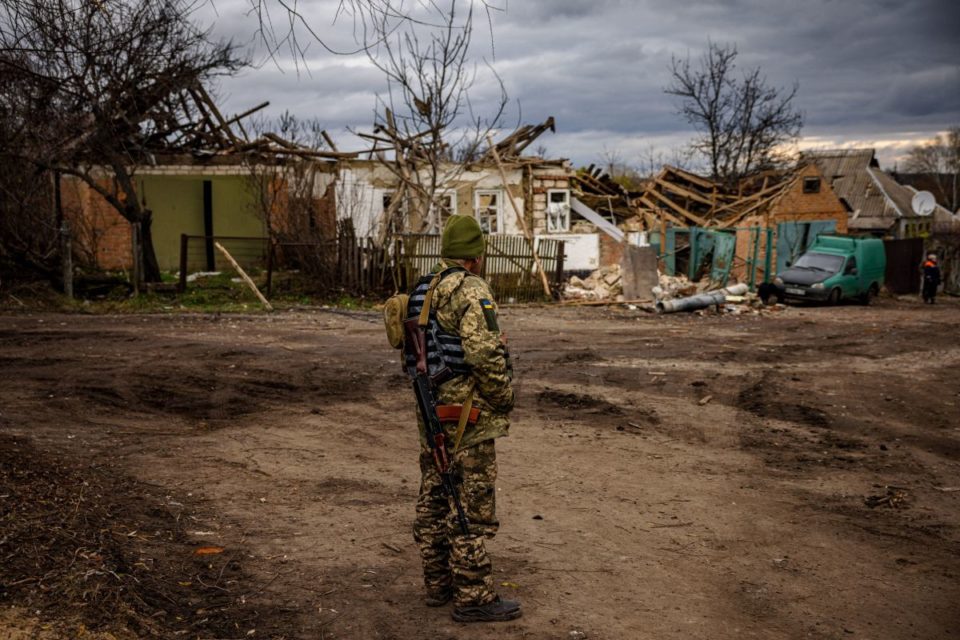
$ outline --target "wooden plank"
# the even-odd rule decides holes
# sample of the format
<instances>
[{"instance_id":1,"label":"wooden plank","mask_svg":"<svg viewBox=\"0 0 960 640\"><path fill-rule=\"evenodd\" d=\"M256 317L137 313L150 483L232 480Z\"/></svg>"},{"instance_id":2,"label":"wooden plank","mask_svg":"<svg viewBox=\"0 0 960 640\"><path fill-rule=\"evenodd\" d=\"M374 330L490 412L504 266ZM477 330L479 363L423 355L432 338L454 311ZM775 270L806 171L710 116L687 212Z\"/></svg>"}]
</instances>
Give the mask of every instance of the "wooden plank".
<instances>
[{"instance_id":1,"label":"wooden plank","mask_svg":"<svg viewBox=\"0 0 960 640\"><path fill-rule=\"evenodd\" d=\"M690 212L676 204L665 195L655 190L651 190L647 192L657 197L657 199L666 204L677 213L695 222L700 226L707 226L708 224L705 219Z\"/></svg>"},{"instance_id":2,"label":"wooden plank","mask_svg":"<svg viewBox=\"0 0 960 640\"><path fill-rule=\"evenodd\" d=\"M656 178L655 183L678 194L706 205L713 206L713 201L709 198L683 187L659 178Z\"/></svg>"},{"instance_id":3,"label":"wooden plank","mask_svg":"<svg viewBox=\"0 0 960 640\"><path fill-rule=\"evenodd\" d=\"M666 211L661 207L648 200L645 195L638 199L659 216L668 220L681 227L689 227L688 223L683 221Z\"/></svg>"},{"instance_id":4,"label":"wooden plank","mask_svg":"<svg viewBox=\"0 0 960 640\"><path fill-rule=\"evenodd\" d=\"M543 269L536 249L532 235L527 226L523 215L509 191L509 187L504 168L491 136L488 133L487 140L490 147L490 152L496 163L503 185L503 189L504 195L511 204L521 229L530 247L534 262L535 262L542 282L545 295L548 299L551 295L549 284L546 274Z\"/></svg>"},{"instance_id":5,"label":"wooden plank","mask_svg":"<svg viewBox=\"0 0 960 640\"><path fill-rule=\"evenodd\" d=\"M788 183L778 183L748 196L741 198L727 204L719 207L715 210L714 214L720 213L724 211L738 207L758 198L762 198L770 193L786 187Z\"/></svg>"},{"instance_id":6,"label":"wooden plank","mask_svg":"<svg viewBox=\"0 0 960 640\"><path fill-rule=\"evenodd\" d=\"M273 311L273 308L269 301L263 296L252 280L234 259L230 253L218 242L214 242L215 246L226 258L268 311Z\"/></svg>"},{"instance_id":7,"label":"wooden plank","mask_svg":"<svg viewBox=\"0 0 960 640\"><path fill-rule=\"evenodd\" d=\"M670 165L664 165L664 172L670 172L688 181L704 188L705 189L711 189L715 186L714 182L674 166Z\"/></svg>"}]
</instances>

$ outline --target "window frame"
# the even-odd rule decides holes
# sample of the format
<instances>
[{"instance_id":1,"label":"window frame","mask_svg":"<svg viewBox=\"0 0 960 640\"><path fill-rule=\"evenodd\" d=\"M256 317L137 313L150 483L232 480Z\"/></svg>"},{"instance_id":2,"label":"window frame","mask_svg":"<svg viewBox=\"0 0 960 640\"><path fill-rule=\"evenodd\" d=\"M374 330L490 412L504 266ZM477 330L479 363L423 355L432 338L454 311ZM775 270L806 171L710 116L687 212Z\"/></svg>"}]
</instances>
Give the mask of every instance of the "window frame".
<instances>
[{"instance_id":1,"label":"window frame","mask_svg":"<svg viewBox=\"0 0 960 640\"><path fill-rule=\"evenodd\" d=\"M445 197L448 202L449 216L457 215L458 195L456 189L438 189L434 194L435 201ZM442 233L446 220L442 218L442 215L434 217L437 212L435 204L432 202L430 208L431 229L433 233Z\"/></svg>"},{"instance_id":2,"label":"window frame","mask_svg":"<svg viewBox=\"0 0 960 640\"><path fill-rule=\"evenodd\" d=\"M495 211L496 221L496 230L492 231L488 228L484 228L484 233L492 235L500 235L505 233L503 226L503 199L505 196L505 190L501 188L496 188L492 189L476 189L474 192L474 201L473 214L483 229L483 221L480 215L480 197L487 195L492 195L496 196L496 207Z\"/></svg>"},{"instance_id":3,"label":"window frame","mask_svg":"<svg viewBox=\"0 0 960 640\"><path fill-rule=\"evenodd\" d=\"M551 189L547 189L546 199L545 222L545 228L547 233L568 233L571 228L571 196L570 189L555 188ZM566 206L565 223L562 227L551 226L551 220L550 205L559 203L553 203L551 197L555 194L564 194L564 205Z\"/></svg>"}]
</instances>

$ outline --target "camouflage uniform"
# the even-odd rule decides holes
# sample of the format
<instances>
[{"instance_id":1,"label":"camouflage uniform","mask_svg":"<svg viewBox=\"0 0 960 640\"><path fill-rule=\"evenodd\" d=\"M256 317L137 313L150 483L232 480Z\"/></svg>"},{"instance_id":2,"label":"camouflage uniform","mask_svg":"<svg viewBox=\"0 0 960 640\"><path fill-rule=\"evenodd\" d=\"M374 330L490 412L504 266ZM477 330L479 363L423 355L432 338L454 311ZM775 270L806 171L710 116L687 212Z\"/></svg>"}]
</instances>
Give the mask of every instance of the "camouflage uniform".
<instances>
[{"instance_id":1,"label":"camouflage uniform","mask_svg":"<svg viewBox=\"0 0 960 640\"><path fill-rule=\"evenodd\" d=\"M462 404L475 386L473 406L481 410L477 424L467 427L459 448L452 456L454 474L460 482L460 497L468 519L470 534L464 537L457 523L452 503L443 492L442 484L424 437L424 424L420 421L422 448L420 459L422 478L413 534L421 550L425 585L429 594L439 596L452 590L456 606L480 606L495 601L491 563L486 553L484 540L495 536L498 526L495 507L495 483L497 470L494 439L507 434L509 426L508 414L514 403L509 360L496 319L496 308L488 285L482 278L462 272L448 275L437 286L434 296L437 319L442 328L461 337L466 360L472 370L471 376L460 376L441 385L437 394L438 402L445 404ZM452 447L456 424L446 425ZM437 271L455 264L444 260L436 267Z\"/></svg>"}]
</instances>

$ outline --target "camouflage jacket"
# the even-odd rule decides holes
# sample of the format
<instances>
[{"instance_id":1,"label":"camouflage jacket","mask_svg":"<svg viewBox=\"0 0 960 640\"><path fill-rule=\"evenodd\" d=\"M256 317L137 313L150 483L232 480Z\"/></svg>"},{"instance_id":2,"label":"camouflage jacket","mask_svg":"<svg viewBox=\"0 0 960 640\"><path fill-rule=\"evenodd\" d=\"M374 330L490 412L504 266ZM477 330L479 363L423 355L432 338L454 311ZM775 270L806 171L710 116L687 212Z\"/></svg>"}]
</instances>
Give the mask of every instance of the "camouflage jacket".
<instances>
[{"instance_id":1,"label":"camouflage jacket","mask_svg":"<svg viewBox=\"0 0 960 640\"><path fill-rule=\"evenodd\" d=\"M506 347L502 343L496 313L497 308L488 284L481 277L463 272L447 275L438 285L434 293L433 302L439 324L446 331L460 336L466 360L472 371L470 376L459 376L441 385L438 390L438 401L444 404L461 404L465 401L472 382L475 390L473 404L481 412L477 424L467 427L460 445L461 449L507 434L510 425L508 415L514 404L514 395L512 387L512 371L509 365ZM443 259L432 271L436 272L457 264ZM420 423L421 439L425 446L423 422ZM451 437L456 428L456 423L448 426Z\"/></svg>"}]
</instances>

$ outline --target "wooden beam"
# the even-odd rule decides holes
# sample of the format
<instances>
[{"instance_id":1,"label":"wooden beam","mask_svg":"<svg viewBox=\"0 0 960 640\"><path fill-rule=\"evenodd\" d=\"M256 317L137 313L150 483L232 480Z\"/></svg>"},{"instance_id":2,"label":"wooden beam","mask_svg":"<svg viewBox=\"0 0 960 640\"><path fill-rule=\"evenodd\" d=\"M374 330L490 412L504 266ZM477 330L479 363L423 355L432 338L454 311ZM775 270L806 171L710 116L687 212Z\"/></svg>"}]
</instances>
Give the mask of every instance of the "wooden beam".
<instances>
[{"instance_id":1,"label":"wooden beam","mask_svg":"<svg viewBox=\"0 0 960 640\"><path fill-rule=\"evenodd\" d=\"M540 276L545 296L550 299L551 295L549 283L536 249L534 239L527 226L522 213L510 193L507 178L500 158L495 145L490 134L488 132L487 140L490 147L490 152L496 163L503 185L505 196L511 204L521 229L529 244L533 258Z\"/></svg>"},{"instance_id":2,"label":"wooden beam","mask_svg":"<svg viewBox=\"0 0 960 640\"><path fill-rule=\"evenodd\" d=\"M664 171L669 171L682 178L706 189L710 189L714 187L715 183L707 179L674 166L670 165L664 165Z\"/></svg>"},{"instance_id":3,"label":"wooden beam","mask_svg":"<svg viewBox=\"0 0 960 640\"><path fill-rule=\"evenodd\" d=\"M656 213L660 217L668 220L681 227L688 227L689 224L675 217L661 207L648 200L645 196L641 196L639 200L652 211Z\"/></svg>"},{"instance_id":4,"label":"wooden beam","mask_svg":"<svg viewBox=\"0 0 960 640\"><path fill-rule=\"evenodd\" d=\"M711 199L683 187L659 178L654 181L655 182L655 183L678 194L706 205L713 206Z\"/></svg>"},{"instance_id":5,"label":"wooden beam","mask_svg":"<svg viewBox=\"0 0 960 640\"><path fill-rule=\"evenodd\" d=\"M652 195L671 208L677 213L695 222L701 226L707 226L707 221L703 218L691 213L678 205L671 200L665 195L659 192L654 189L647 192Z\"/></svg>"},{"instance_id":6,"label":"wooden beam","mask_svg":"<svg viewBox=\"0 0 960 640\"><path fill-rule=\"evenodd\" d=\"M714 213L720 213L729 209L732 209L758 198L762 198L772 192L776 191L785 187L787 183L778 183L748 196L743 197L717 208Z\"/></svg>"},{"instance_id":7,"label":"wooden beam","mask_svg":"<svg viewBox=\"0 0 960 640\"><path fill-rule=\"evenodd\" d=\"M213 244L226 258L268 311L273 311L273 307L270 303L262 294L251 279L230 254L218 241Z\"/></svg>"}]
</instances>

